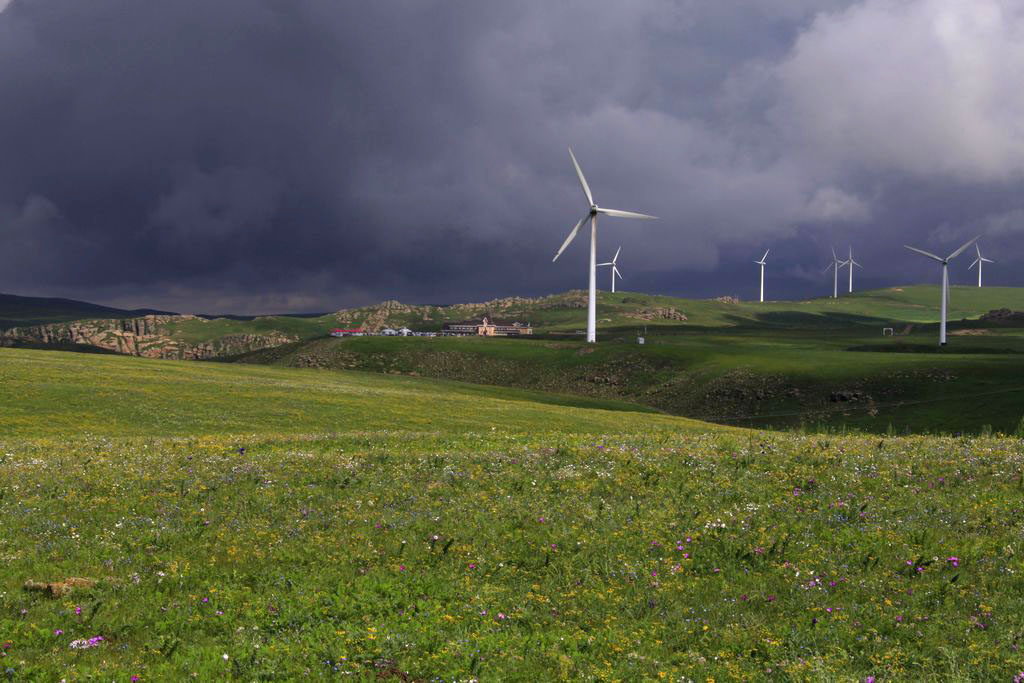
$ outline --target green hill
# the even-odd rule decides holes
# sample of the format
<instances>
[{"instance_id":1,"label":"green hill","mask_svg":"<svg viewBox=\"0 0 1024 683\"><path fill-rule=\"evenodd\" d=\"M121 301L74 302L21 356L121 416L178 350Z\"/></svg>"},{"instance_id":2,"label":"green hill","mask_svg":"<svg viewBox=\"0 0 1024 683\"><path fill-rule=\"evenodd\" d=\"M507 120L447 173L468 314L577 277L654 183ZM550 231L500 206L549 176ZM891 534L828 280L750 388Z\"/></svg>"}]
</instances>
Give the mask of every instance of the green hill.
<instances>
[{"instance_id":1,"label":"green hill","mask_svg":"<svg viewBox=\"0 0 1024 683\"><path fill-rule=\"evenodd\" d=\"M631 293L599 294L599 344L588 347L572 332L583 325L585 310L568 306L528 309L519 318L535 320L539 334L535 339L411 338L314 339L244 355L236 360L250 363L408 374L628 400L678 415L747 426L798 426L863 429L873 431L1014 431L1024 411L1024 329L1019 322L979 319L987 311L1000 308L1024 309L1024 289L954 287L949 343L945 349L938 349L934 309L927 303L939 295L936 287L919 286L867 292L849 297L793 302L741 303L714 301L691 301ZM646 345L636 345L635 334L646 326ZM881 336L884 327L894 328L895 336ZM686 315L685 321L664 318L679 313Z\"/></svg>"},{"instance_id":2,"label":"green hill","mask_svg":"<svg viewBox=\"0 0 1024 683\"><path fill-rule=\"evenodd\" d=\"M1024 288L952 287L949 346L937 348L938 287L907 286L804 301L739 302L734 300L692 300L630 292L598 294L599 344L586 348L577 332L585 326L585 293L576 291L534 299L516 297L447 307L409 305L391 302L314 317L266 316L249 319L154 316L138 320L65 322L37 328L25 339L5 343L29 345L86 343L118 352L169 358L238 360L244 363L413 375L627 402L672 414L746 426L853 428L874 431L1014 431L1024 412L1023 370L1024 330L1019 321L981 318L994 309L1024 310ZM440 329L445 322L487 315L533 323L536 333L532 339L328 339L331 327L403 327L427 331ZM638 347L635 336L645 329L647 344ZM882 337L882 328L893 328L895 336Z\"/></svg>"}]
</instances>

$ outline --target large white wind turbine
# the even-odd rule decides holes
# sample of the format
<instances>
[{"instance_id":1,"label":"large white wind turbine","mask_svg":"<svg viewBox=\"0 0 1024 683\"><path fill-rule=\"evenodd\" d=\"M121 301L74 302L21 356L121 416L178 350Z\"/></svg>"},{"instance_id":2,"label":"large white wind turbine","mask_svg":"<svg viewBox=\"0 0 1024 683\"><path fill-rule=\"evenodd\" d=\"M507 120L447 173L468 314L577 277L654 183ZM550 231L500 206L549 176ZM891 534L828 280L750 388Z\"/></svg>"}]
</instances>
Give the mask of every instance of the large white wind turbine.
<instances>
[{"instance_id":1,"label":"large white wind turbine","mask_svg":"<svg viewBox=\"0 0 1024 683\"><path fill-rule=\"evenodd\" d=\"M971 265L969 269L977 266L978 270L978 287L982 288L982 263L995 263L992 260L982 257L979 246L975 243L977 254L977 258Z\"/></svg>"},{"instance_id":2,"label":"large white wind turbine","mask_svg":"<svg viewBox=\"0 0 1024 683\"><path fill-rule=\"evenodd\" d=\"M764 302L764 277L765 261L770 249L765 251L765 253L761 260L754 262L760 266L760 302Z\"/></svg>"},{"instance_id":3,"label":"large white wind turbine","mask_svg":"<svg viewBox=\"0 0 1024 683\"><path fill-rule=\"evenodd\" d=\"M617 268L617 259L621 251L621 245L617 250L611 262L597 264L598 267L611 266L611 292L615 293L616 276L620 279L622 278L621 274Z\"/></svg>"},{"instance_id":4,"label":"large white wind turbine","mask_svg":"<svg viewBox=\"0 0 1024 683\"><path fill-rule=\"evenodd\" d=\"M834 281L833 298L838 298L838 273L841 268L846 265L847 262L839 260L833 247L832 250L833 260L822 272L826 272L830 269L833 269Z\"/></svg>"},{"instance_id":5,"label":"large white wind turbine","mask_svg":"<svg viewBox=\"0 0 1024 683\"><path fill-rule=\"evenodd\" d=\"M923 255L937 261L942 264L941 318L940 329L940 345L946 345L946 330L947 310L949 295L948 266L948 262L959 255L978 239L981 236L977 236L964 244L944 259L934 254L906 245L905 248Z\"/></svg>"},{"instance_id":6,"label":"large white wind turbine","mask_svg":"<svg viewBox=\"0 0 1024 683\"><path fill-rule=\"evenodd\" d=\"M854 260L852 254L852 245L849 249L849 259L845 262L849 267L849 287L848 292L852 294L853 288L853 273L854 267L863 267L859 263Z\"/></svg>"},{"instance_id":7,"label":"large white wind turbine","mask_svg":"<svg viewBox=\"0 0 1024 683\"><path fill-rule=\"evenodd\" d=\"M601 208L594 202L592 194L579 165L570 147L569 149L570 157L589 205L589 211L576 225L554 257L553 262L558 258L575 237L581 227L589 218L591 225L591 237L589 271L589 291L587 341L592 343L596 341L596 259L597 237L597 216L601 214L616 217L643 219L656 219L657 217L633 212Z\"/></svg>"}]
</instances>

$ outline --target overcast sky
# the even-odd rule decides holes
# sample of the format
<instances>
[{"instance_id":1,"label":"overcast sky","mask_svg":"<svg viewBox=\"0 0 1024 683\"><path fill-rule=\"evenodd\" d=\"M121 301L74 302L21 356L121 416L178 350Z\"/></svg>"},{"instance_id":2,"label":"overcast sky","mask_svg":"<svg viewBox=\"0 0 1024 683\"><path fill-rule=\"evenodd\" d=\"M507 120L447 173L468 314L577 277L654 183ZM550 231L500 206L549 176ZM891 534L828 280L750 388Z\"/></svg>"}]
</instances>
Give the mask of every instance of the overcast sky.
<instances>
[{"instance_id":1,"label":"overcast sky","mask_svg":"<svg viewBox=\"0 0 1024 683\"><path fill-rule=\"evenodd\" d=\"M657 214L658 223L604 218L599 229L599 258L607 260L621 244L622 288L684 296L757 295L757 258L770 247L766 280L769 299L830 293L829 248L854 249L864 287L938 280L938 266L901 248L906 243L945 254L979 233L991 284L1023 285L1024 240L1024 3L1019 0L658 0L554 2L255 0L0 0L0 291L198 312L324 311L392 298L418 303L448 303L585 288L587 245L580 237L554 265L550 259L586 207L565 148L572 145L600 205ZM967 254L951 266L953 283L973 281Z\"/></svg>"}]
</instances>

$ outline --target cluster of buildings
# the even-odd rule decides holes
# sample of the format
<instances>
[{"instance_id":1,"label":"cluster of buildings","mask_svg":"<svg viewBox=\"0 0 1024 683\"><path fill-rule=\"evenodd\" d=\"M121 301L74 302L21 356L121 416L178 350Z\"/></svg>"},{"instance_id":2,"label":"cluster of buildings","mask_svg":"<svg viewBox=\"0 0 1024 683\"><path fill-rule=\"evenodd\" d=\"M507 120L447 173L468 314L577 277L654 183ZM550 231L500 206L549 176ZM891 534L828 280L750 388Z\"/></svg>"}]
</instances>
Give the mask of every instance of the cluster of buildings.
<instances>
[{"instance_id":1,"label":"cluster of buildings","mask_svg":"<svg viewBox=\"0 0 1024 683\"><path fill-rule=\"evenodd\" d=\"M472 320L453 323L445 323L442 328L442 334L446 336L515 336L532 335L533 331L531 324L512 321L504 321L492 320L485 316L480 321Z\"/></svg>"},{"instance_id":2,"label":"cluster of buildings","mask_svg":"<svg viewBox=\"0 0 1024 683\"><path fill-rule=\"evenodd\" d=\"M533 329L530 323L522 323L515 321L505 321L493 320L486 316L479 320L470 320L443 324L441 332L416 332L406 327L395 329L386 327L377 332L369 332L363 328L339 329L332 329L329 336L336 337L381 336L424 336L428 337L441 336L521 336L533 334Z\"/></svg>"}]
</instances>

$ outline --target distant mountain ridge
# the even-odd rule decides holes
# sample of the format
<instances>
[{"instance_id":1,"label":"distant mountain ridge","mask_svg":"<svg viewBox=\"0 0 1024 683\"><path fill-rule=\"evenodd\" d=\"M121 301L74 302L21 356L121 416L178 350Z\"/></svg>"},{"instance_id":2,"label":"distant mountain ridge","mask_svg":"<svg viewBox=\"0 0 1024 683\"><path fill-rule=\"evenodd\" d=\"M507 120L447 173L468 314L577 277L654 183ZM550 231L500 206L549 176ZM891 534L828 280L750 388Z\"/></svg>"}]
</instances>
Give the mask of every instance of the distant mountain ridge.
<instances>
[{"instance_id":1,"label":"distant mountain ridge","mask_svg":"<svg viewBox=\"0 0 1024 683\"><path fill-rule=\"evenodd\" d=\"M128 318L149 315L176 315L174 312L146 308L142 309L120 309L93 303L63 298L31 297L0 293L0 329L29 325L33 325L90 318Z\"/></svg>"}]
</instances>

